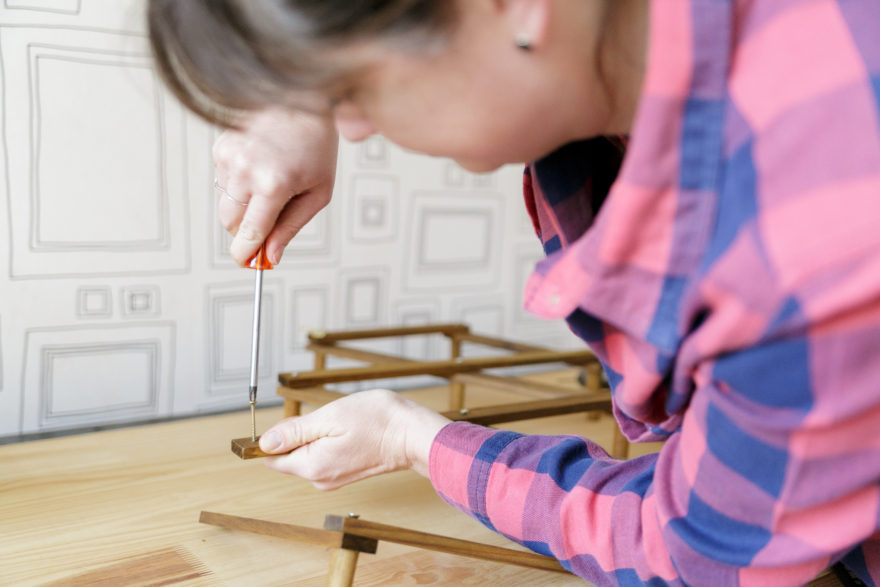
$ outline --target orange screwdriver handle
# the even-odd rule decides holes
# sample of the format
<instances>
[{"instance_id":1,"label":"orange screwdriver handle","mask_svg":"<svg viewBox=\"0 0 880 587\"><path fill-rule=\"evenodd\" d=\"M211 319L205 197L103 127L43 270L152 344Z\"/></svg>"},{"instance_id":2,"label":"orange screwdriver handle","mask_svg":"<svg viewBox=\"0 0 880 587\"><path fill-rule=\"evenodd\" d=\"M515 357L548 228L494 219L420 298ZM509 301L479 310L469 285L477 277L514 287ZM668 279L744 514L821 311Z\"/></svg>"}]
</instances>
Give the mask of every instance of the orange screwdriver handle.
<instances>
[{"instance_id":1,"label":"orange screwdriver handle","mask_svg":"<svg viewBox=\"0 0 880 587\"><path fill-rule=\"evenodd\" d=\"M249 261L249 267L253 269L270 270L274 267L268 258L265 249L265 245L261 245L256 255Z\"/></svg>"}]
</instances>

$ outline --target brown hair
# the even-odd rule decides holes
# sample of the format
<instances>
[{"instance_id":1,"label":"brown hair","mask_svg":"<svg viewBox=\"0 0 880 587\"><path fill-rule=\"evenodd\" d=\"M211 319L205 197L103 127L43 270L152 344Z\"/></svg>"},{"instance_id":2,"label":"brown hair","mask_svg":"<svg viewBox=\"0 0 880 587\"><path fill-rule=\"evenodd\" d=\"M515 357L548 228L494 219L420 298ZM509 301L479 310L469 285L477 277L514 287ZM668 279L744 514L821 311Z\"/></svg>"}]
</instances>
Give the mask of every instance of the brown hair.
<instances>
[{"instance_id":1,"label":"brown hair","mask_svg":"<svg viewBox=\"0 0 880 587\"><path fill-rule=\"evenodd\" d=\"M354 73L348 66L325 58L328 50L340 48L361 41L380 40L408 50L425 50L443 40L455 21L455 0L149 0L147 15L150 43L161 78L184 105L207 121L225 126L236 126L242 113L271 105L296 104L293 94L312 91L331 93Z\"/></svg>"}]
</instances>

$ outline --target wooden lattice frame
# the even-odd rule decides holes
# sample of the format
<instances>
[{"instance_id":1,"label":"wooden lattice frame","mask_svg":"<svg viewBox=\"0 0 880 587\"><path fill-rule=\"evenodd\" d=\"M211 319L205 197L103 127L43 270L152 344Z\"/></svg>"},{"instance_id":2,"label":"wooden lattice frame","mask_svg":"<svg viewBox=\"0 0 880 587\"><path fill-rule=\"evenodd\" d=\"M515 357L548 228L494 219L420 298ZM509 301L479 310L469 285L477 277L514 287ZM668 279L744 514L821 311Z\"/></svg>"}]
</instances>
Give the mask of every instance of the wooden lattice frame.
<instances>
[{"instance_id":1,"label":"wooden lattice frame","mask_svg":"<svg viewBox=\"0 0 880 587\"><path fill-rule=\"evenodd\" d=\"M611 393L603 383L601 366L593 353L587 350L557 351L541 347L473 333L465 323L441 324L327 332L314 330L308 334L309 343L307 347L314 355L314 369L310 371L280 373L277 394L284 398L285 417L299 415L302 403L321 405L342 397L342 393L325 388L325 384L334 383L429 375L449 380L449 410L443 415L455 421L463 420L485 425L578 412L611 412ZM353 348L342 343L381 338L414 336L443 335L449 340L449 359L437 361L417 361L398 356ZM572 389L550 383L532 381L513 376L501 376L484 373L487 369L553 363L561 363L584 368L584 393L572 394ZM474 384L509 391L527 390L546 394L549 398L480 408L466 408L465 403L465 384ZM468 358L461 355L464 343L477 344L508 351L508 356ZM249 439L233 441L233 451L243 458L262 456L255 443ZM617 458L627 458L628 443L615 424L611 455ZM326 368L328 355L364 362L365 366L332 369Z\"/></svg>"}]
</instances>

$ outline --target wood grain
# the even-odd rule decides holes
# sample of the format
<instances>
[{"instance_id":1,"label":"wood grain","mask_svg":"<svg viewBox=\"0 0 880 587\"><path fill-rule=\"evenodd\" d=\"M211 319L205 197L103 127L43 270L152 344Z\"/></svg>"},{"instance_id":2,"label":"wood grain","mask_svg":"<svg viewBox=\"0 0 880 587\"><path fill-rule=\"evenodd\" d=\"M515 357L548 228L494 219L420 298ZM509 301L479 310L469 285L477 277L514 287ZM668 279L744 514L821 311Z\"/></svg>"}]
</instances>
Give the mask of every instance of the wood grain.
<instances>
[{"instance_id":1,"label":"wood grain","mask_svg":"<svg viewBox=\"0 0 880 587\"><path fill-rule=\"evenodd\" d=\"M203 510L200 514L199 522L229 529L277 537L332 548L344 548L372 554L376 552L377 540L369 537L360 537L356 540L350 539L346 540L343 532L252 518L231 515Z\"/></svg>"},{"instance_id":2,"label":"wood grain","mask_svg":"<svg viewBox=\"0 0 880 587\"><path fill-rule=\"evenodd\" d=\"M447 411L442 414L453 421L466 421L486 426L509 422L597 410L611 412L610 392L601 392L596 394L582 395L542 400L526 401L500 405Z\"/></svg>"},{"instance_id":3,"label":"wood grain","mask_svg":"<svg viewBox=\"0 0 880 587\"><path fill-rule=\"evenodd\" d=\"M527 380L514 377L506 377L482 373L461 373L450 376L450 382L472 384L506 390L522 389L528 391L538 391L557 396L569 395L580 390L572 388L534 380ZM314 353L318 353L371 363L413 363L413 360L386 354L347 347L339 345L329 345L309 344L306 348ZM282 388L286 393L279 391L279 395L296 398L307 403L311 403L310 399L318 403L325 403L332 400L324 398L317 394L310 397L305 394L289 393L290 388ZM336 393L337 398L343 394L324 389L327 394ZM595 367L602 368L596 362ZM592 365L588 365L588 372Z\"/></svg>"},{"instance_id":4,"label":"wood grain","mask_svg":"<svg viewBox=\"0 0 880 587\"><path fill-rule=\"evenodd\" d=\"M432 375L440 377L446 377L460 373L471 373L487 369L553 363L588 363L595 360L594 354L585 350L575 351L537 351L499 357L463 358L445 361L418 361L372 365L359 367L284 373L279 373L279 381L283 386L292 388L307 387L332 383L369 380L420 375Z\"/></svg>"},{"instance_id":5,"label":"wood grain","mask_svg":"<svg viewBox=\"0 0 880 587\"><path fill-rule=\"evenodd\" d=\"M408 549L404 553L385 558L363 557L359 561L354 583L355 587L464 587L468 586L485 587L555 587L566 586L589 587L590 583L571 575L524 568L426 550ZM324 579L296 581L296 587L326 587Z\"/></svg>"},{"instance_id":6,"label":"wood grain","mask_svg":"<svg viewBox=\"0 0 880 587\"><path fill-rule=\"evenodd\" d=\"M209 579L213 574L192 553L182 548L168 548L129 558L125 560L58 581L48 582L44 587L57 587L77 585L124 585L130 587L144 587L162 585L210 584L217 584Z\"/></svg>"},{"instance_id":7,"label":"wood grain","mask_svg":"<svg viewBox=\"0 0 880 587\"><path fill-rule=\"evenodd\" d=\"M456 334L453 336L457 343L465 342L517 352L530 352L552 350L542 346L530 345L501 338L467 332Z\"/></svg>"},{"instance_id":8,"label":"wood grain","mask_svg":"<svg viewBox=\"0 0 880 587\"><path fill-rule=\"evenodd\" d=\"M312 331L307 334L310 341L330 344L341 341L404 336L434 334L441 334L449 336L456 334L463 334L469 332L469 327L465 324L456 323L438 324L415 326L407 326L357 330L335 331L330 332L324 331Z\"/></svg>"},{"instance_id":9,"label":"wood grain","mask_svg":"<svg viewBox=\"0 0 880 587\"><path fill-rule=\"evenodd\" d=\"M259 441L260 437L258 436L254 441L249 437L233 439L231 442L231 451L237 456L242 459L250 459L271 456L269 453L265 453L259 446Z\"/></svg>"},{"instance_id":10,"label":"wood grain","mask_svg":"<svg viewBox=\"0 0 880 587\"><path fill-rule=\"evenodd\" d=\"M339 548L334 550L331 555L330 565L329 566L326 587L351 587L357 567L359 552L355 550L348 550Z\"/></svg>"},{"instance_id":11,"label":"wood grain","mask_svg":"<svg viewBox=\"0 0 880 587\"><path fill-rule=\"evenodd\" d=\"M337 516L327 516L324 528L340 530L345 534L384 541L473 558L530 568L569 574L555 559L530 552L520 551L405 528L363 520L358 518Z\"/></svg>"}]
</instances>

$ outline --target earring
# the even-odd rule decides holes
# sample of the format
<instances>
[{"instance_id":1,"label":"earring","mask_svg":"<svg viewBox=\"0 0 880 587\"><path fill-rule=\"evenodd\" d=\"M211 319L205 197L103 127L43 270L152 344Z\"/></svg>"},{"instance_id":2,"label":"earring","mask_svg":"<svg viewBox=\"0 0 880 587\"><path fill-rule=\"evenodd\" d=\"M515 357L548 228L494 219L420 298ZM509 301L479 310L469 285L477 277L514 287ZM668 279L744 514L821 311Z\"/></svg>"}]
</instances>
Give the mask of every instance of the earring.
<instances>
[{"instance_id":1,"label":"earring","mask_svg":"<svg viewBox=\"0 0 880 587\"><path fill-rule=\"evenodd\" d=\"M515 46L519 49L525 51L531 51L532 47L531 40L530 36L526 33L517 33L515 40Z\"/></svg>"}]
</instances>

